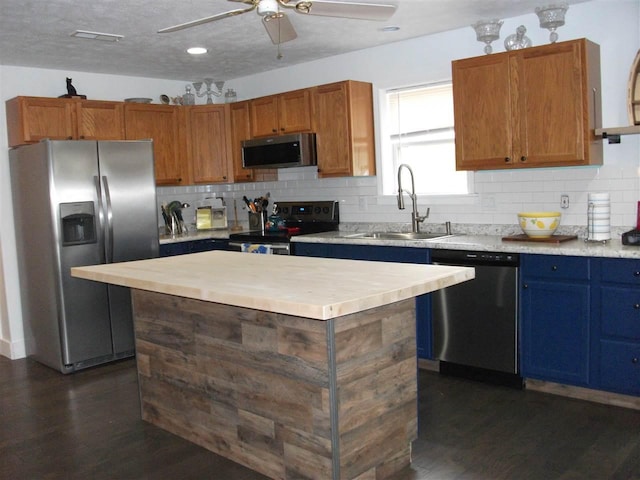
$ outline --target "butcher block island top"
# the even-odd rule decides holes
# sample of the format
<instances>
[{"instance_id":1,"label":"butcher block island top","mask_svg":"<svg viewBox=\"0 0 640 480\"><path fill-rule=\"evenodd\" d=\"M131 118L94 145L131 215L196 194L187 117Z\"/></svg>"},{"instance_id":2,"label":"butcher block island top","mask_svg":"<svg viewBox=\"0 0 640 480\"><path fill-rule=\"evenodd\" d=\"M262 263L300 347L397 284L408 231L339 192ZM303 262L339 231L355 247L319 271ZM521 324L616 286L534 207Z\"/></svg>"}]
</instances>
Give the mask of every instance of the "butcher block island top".
<instances>
[{"instance_id":1,"label":"butcher block island top","mask_svg":"<svg viewBox=\"0 0 640 480\"><path fill-rule=\"evenodd\" d=\"M254 309L324 320L357 312L424 294L474 278L474 269L466 267L389 263L290 256L249 254L237 252L212 251L187 255L128 262L72 268L72 276L96 281L195 299Z\"/></svg>"},{"instance_id":2,"label":"butcher block island top","mask_svg":"<svg viewBox=\"0 0 640 480\"><path fill-rule=\"evenodd\" d=\"M142 419L276 480L384 480L411 473L411 442L417 438L417 365L415 296L474 278L472 268L342 260L217 251L107 265L72 268L73 276L131 287Z\"/></svg>"}]
</instances>

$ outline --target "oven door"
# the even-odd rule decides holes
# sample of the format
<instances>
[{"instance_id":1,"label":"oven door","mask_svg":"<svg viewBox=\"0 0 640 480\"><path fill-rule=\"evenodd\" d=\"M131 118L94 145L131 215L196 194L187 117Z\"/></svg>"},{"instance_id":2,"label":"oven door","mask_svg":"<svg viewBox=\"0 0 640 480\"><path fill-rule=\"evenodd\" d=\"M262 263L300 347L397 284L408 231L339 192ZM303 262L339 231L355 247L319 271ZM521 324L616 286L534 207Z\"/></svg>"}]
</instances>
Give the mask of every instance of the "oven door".
<instances>
[{"instance_id":1,"label":"oven door","mask_svg":"<svg viewBox=\"0 0 640 480\"><path fill-rule=\"evenodd\" d=\"M235 241L231 241L229 244L229 250L232 251L252 253L272 254L283 255L290 255L290 243L251 243Z\"/></svg>"}]
</instances>

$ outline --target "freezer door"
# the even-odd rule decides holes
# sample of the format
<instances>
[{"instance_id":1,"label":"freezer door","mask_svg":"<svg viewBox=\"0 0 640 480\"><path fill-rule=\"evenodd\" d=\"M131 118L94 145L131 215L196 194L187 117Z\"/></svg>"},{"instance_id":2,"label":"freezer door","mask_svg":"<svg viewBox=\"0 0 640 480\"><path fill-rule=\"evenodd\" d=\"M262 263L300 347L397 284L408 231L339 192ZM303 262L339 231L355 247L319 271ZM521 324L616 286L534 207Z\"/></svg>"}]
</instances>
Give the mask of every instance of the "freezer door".
<instances>
[{"instance_id":1,"label":"freezer door","mask_svg":"<svg viewBox=\"0 0 640 480\"><path fill-rule=\"evenodd\" d=\"M104 262L104 244L98 232L94 241L82 242L69 242L69 232L65 235L65 227L70 224L62 218L70 219L73 215L94 215L95 230L99 232L101 223L97 183L99 176L96 141L52 141L50 145L49 153L51 212L54 228L54 238L51 243L57 259L60 290L57 304L61 339L63 371L75 364L110 356L112 351L111 328L106 285L74 278L70 274L70 269L75 266L99 264ZM31 207L42 208L42 204Z\"/></svg>"},{"instance_id":2,"label":"freezer door","mask_svg":"<svg viewBox=\"0 0 640 480\"><path fill-rule=\"evenodd\" d=\"M107 263L153 258L158 257L159 247L159 237L157 221L153 147L152 141L134 141L130 142L98 142L98 150L102 203L104 215L105 255ZM116 355L134 350L133 324L129 289L110 285L109 293L114 351Z\"/></svg>"}]
</instances>

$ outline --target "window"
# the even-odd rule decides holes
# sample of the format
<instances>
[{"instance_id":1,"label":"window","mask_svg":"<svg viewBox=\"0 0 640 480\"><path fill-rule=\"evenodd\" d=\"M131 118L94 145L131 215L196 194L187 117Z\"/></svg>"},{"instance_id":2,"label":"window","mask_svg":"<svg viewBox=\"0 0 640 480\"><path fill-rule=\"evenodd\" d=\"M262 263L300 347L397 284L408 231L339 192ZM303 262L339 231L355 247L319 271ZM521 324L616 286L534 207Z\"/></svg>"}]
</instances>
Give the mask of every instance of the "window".
<instances>
[{"instance_id":1,"label":"window","mask_svg":"<svg viewBox=\"0 0 640 480\"><path fill-rule=\"evenodd\" d=\"M383 167L383 194L390 195L397 193L397 168L403 163L409 165L414 172L416 193L420 195L465 195L471 191L471 173L455 170L455 151L452 84L448 82L386 91L385 113L382 117L385 130L382 159Z\"/></svg>"}]
</instances>

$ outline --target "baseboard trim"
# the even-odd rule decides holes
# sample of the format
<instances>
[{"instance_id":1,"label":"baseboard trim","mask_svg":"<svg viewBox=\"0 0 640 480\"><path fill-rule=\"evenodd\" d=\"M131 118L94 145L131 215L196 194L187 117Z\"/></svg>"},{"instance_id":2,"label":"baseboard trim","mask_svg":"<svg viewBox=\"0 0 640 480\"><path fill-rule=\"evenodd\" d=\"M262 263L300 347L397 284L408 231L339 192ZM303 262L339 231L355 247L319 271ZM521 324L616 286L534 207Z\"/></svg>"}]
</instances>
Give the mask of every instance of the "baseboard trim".
<instances>
[{"instance_id":1,"label":"baseboard trim","mask_svg":"<svg viewBox=\"0 0 640 480\"><path fill-rule=\"evenodd\" d=\"M585 388L532 379L525 379L526 389L546 393L599 403L614 406L632 409L636 410L640 410L640 397L609 392Z\"/></svg>"},{"instance_id":2,"label":"baseboard trim","mask_svg":"<svg viewBox=\"0 0 640 480\"><path fill-rule=\"evenodd\" d=\"M0 339L0 355L4 356L12 360L20 359L26 357L26 350L24 341L16 342L11 342L5 339Z\"/></svg>"}]
</instances>

